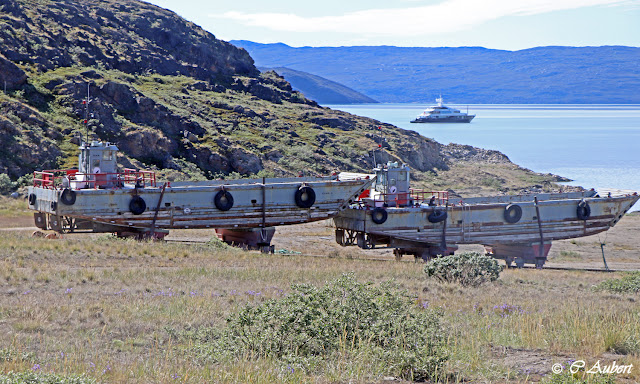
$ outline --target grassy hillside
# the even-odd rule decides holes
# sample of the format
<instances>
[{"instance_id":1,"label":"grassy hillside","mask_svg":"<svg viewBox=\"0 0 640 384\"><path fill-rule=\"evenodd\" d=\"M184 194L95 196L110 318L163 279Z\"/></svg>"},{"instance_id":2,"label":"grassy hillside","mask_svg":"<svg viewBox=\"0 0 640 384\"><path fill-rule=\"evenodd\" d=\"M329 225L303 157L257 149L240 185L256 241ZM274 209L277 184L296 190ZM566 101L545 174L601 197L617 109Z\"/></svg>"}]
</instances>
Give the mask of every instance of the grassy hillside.
<instances>
[{"instance_id":1,"label":"grassy hillside","mask_svg":"<svg viewBox=\"0 0 640 384\"><path fill-rule=\"evenodd\" d=\"M0 149L0 171L15 179L34 170L74 166L83 129L84 100L88 89L91 96L89 125L93 138L113 142L122 150L121 163L125 166L156 169L169 180L266 175L295 175L300 171L325 174L335 171L369 171L372 165L372 151L382 144L377 162L391 160L408 163L413 169L417 187L461 185L466 175L449 174L441 179L441 173L458 169L462 163L478 169L490 164L483 172L500 183L479 183L480 190L510 192L551 179L518 168L502 155L497 157L486 151L475 149L476 156L458 158L454 147L445 146L416 134L378 121L324 108L295 91L288 82L274 72L260 73L245 50L236 48L169 11L143 2L110 0L98 2L79 0L61 2L13 0L0 5L0 80L7 79L7 93L0 93L0 139L4 145ZM385 140L378 143L378 125ZM505 172L514 175L508 178L502 176Z\"/></svg>"},{"instance_id":2,"label":"grassy hillside","mask_svg":"<svg viewBox=\"0 0 640 384\"><path fill-rule=\"evenodd\" d=\"M640 103L640 94L636 91L640 86L640 48L619 46L587 47L540 47L517 51L505 51L477 47L435 48L379 46L327 47L290 47L284 44L262 44L245 41L231 41L237 46L246 48L259 66L275 67L280 66L311 73L345 85L382 102L432 102L440 93L451 103L625 103Z\"/></svg>"}]
</instances>

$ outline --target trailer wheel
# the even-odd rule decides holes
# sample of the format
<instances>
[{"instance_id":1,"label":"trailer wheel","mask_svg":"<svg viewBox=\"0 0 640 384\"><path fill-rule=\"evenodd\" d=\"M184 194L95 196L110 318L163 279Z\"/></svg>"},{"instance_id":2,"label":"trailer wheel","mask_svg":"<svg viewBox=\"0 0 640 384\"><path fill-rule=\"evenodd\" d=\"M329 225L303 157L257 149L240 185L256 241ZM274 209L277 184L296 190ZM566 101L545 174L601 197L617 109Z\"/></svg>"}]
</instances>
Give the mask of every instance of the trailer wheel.
<instances>
[{"instance_id":1,"label":"trailer wheel","mask_svg":"<svg viewBox=\"0 0 640 384\"><path fill-rule=\"evenodd\" d=\"M35 205L35 203L37 199L35 194L33 193L31 193L28 198L29 205Z\"/></svg>"},{"instance_id":2,"label":"trailer wheel","mask_svg":"<svg viewBox=\"0 0 640 384\"><path fill-rule=\"evenodd\" d=\"M428 221L432 223L438 223L444 221L448 216L447 212L445 211L434 211L428 215Z\"/></svg>"},{"instance_id":3,"label":"trailer wheel","mask_svg":"<svg viewBox=\"0 0 640 384\"><path fill-rule=\"evenodd\" d=\"M522 208L518 205L514 204L510 204L505 207L504 214L504 218L507 223L516 223L521 219L522 215Z\"/></svg>"},{"instance_id":4,"label":"trailer wheel","mask_svg":"<svg viewBox=\"0 0 640 384\"><path fill-rule=\"evenodd\" d=\"M36 226L37 227L41 229L46 230L47 228L46 214L40 212L36 212L35 214L34 212L34 222Z\"/></svg>"},{"instance_id":5,"label":"trailer wheel","mask_svg":"<svg viewBox=\"0 0 640 384\"><path fill-rule=\"evenodd\" d=\"M295 196L295 202L298 207L303 208L309 208L315 203L316 197L315 191L311 187L307 186L302 186L296 191Z\"/></svg>"},{"instance_id":6,"label":"trailer wheel","mask_svg":"<svg viewBox=\"0 0 640 384\"><path fill-rule=\"evenodd\" d=\"M143 213L146 209L147 208L146 203L140 196L134 196L131 200L129 204L129 208L131 212L135 215L139 215Z\"/></svg>"},{"instance_id":7,"label":"trailer wheel","mask_svg":"<svg viewBox=\"0 0 640 384\"><path fill-rule=\"evenodd\" d=\"M372 221L377 224L382 224L386 221L388 217L388 213L385 209L380 207L375 207L377 208L374 208L371 214Z\"/></svg>"},{"instance_id":8,"label":"trailer wheel","mask_svg":"<svg viewBox=\"0 0 640 384\"><path fill-rule=\"evenodd\" d=\"M60 196L60 199L63 204L68 205L73 205L76 201L76 192L68 188L65 188L62 192Z\"/></svg>"},{"instance_id":9,"label":"trailer wheel","mask_svg":"<svg viewBox=\"0 0 640 384\"><path fill-rule=\"evenodd\" d=\"M586 201L582 200L578 205L576 211L578 219L582 220L586 220L590 217L591 213L591 210L589 205Z\"/></svg>"},{"instance_id":10,"label":"trailer wheel","mask_svg":"<svg viewBox=\"0 0 640 384\"><path fill-rule=\"evenodd\" d=\"M231 193L225 190L221 190L217 192L214 198L214 206L221 211L228 211L233 207L234 203L234 199Z\"/></svg>"}]
</instances>

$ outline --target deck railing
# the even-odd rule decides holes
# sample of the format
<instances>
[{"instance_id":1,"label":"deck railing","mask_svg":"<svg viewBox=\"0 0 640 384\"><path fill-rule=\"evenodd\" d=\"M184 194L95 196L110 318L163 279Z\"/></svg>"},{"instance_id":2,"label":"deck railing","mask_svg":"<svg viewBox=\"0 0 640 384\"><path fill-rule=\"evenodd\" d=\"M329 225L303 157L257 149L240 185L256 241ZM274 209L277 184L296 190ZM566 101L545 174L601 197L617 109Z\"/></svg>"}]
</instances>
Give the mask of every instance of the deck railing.
<instances>
[{"instance_id":1,"label":"deck railing","mask_svg":"<svg viewBox=\"0 0 640 384\"><path fill-rule=\"evenodd\" d=\"M71 169L69 170L55 170L35 171L33 174L33 186L50 189L61 189L66 188L77 189L112 189L121 188L128 184L133 185L140 188L156 186L156 176L154 171L141 171L133 169L125 169L124 172L112 173L95 173L91 174L79 173L77 169Z\"/></svg>"},{"instance_id":2,"label":"deck railing","mask_svg":"<svg viewBox=\"0 0 640 384\"><path fill-rule=\"evenodd\" d=\"M448 191L429 191L413 189L410 189L409 192L375 194L373 199L374 203L374 207L385 204L398 207L418 206L424 203L435 206L443 206L447 205L449 200Z\"/></svg>"}]
</instances>

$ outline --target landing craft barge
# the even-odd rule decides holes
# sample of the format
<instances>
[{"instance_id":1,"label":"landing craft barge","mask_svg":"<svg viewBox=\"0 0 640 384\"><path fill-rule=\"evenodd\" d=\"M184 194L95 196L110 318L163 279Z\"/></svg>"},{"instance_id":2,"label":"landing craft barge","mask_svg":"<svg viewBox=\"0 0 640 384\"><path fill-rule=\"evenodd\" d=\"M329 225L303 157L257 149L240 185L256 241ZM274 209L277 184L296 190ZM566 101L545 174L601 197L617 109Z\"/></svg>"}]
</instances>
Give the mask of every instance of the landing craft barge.
<instances>
[{"instance_id":1,"label":"landing craft barge","mask_svg":"<svg viewBox=\"0 0 640 384\"><path fill-rule=\"evenodd\" d=\"M78 169L34 172L34 186L29 188L29 208L36 211L34 215L37 227L62 232L85 230L96 232L115 232L121 235L131 234L161 237L167 234L169 229L208 228L219 228L221 236L240 241L251 235L251 228L257 228L262 238L259 243L268 244L275 226L310 222L331 218L369 187L373 180L365 175L343 178L337 176L227 180L165 183L160 186L153 172L126 169L122 172L117 171L116 156L118 149L114 144L98 142L81 145Z\"/></svg>"},{"instance_id":2,"label":"landing craft barge","mask_svg":"<svg viewBox=\"0 0 640 384\"><path fill-rule=\"evenodd\" d=\"M488 253L510 265L514 262L520 267L527 263L542 267L545 262L553 240L568 239L596 234L607 230L615 225L640 197L634 192L607 193L604 197L593 190L581 192L485 197L461 199L449 199L448 192L429 192L409 189L409 167L391 164L376 169L376 180L368 196L364 197L334 218L336 229L336 241L342 245L356 245L365 249L381 245L393 248L397 259L405 255L412 255L427 260L438 255L452 255L460 244L483 244Z\"/></svg>"}]
</instances>

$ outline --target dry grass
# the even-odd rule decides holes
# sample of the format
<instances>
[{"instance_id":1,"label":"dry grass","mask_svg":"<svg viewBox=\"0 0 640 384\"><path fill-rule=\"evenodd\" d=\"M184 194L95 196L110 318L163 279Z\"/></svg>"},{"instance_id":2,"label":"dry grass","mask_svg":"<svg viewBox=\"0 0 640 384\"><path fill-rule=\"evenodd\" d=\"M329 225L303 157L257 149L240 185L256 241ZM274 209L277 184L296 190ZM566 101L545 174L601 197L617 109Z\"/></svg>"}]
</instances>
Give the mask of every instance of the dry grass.
<instances>
[{"instance_id":1,"label":"dry grass","mask_svg":"<svg viewBox=\"0 0 640 384\"><path fill-rule=\"evenodd\" d=\"M6 228L10 227L12 228L26 226L33 226L33 211L28 210L28 206L26 200L22 198L15 199L0 195L0 228Z\"/></svg>"},{"instance_id":2,"label":"dry grass","mask_svg":"<svg viewBox=\"0 0 640 384\"><path fill-rule=\"evenodd\" d=\"M591 287L613 275L588 272L568 272L544 270L506 270L495 284L475 289L427 281L421 267L410 260L395 263L387 250L364 251L335 245L330 227L322 223L278 229L274 242L276 247L299 251L301 255L268 255L210 246L175 243L153 243L118 240L105 235L68 235L62 240L30 238L31 231L3 231L0 240L0 372L31 370L37 363L42 371L63 374L85 373L101 381L122 383L227 382L382 382L382 378L369 376L367 367L346 363L326 368L321 377L281 369L274 362L247 360L232 364L212 364L195 359L190 339L178 336L185 330L223 325L227 315L248 303L279 297L288 291L290 284L304 282L320 285L352 270L360 280L383 281L393 279L427 305L443 309L450 334L448 343L453 357L447 367L449 381L466 380L485 382L536 382L549 373L553 362L581 359L594 364L598 359L640 367L640 308L637 295L617 295L594 291ZM563 262L585 263L599 255L592 249L593 239L579 243L559 242L557 252L578 252L579 258L566 253ZM640 217L626 217L610 238L629 238ZM639 255L637 245L628 251L631 241L621 251L611 252L609 263ZM176 231L174 238L212 236L208 231ZM635 369L630 376L619 376L617 382L640 381L640 369Z\"/></svg>"}]
</instances>

